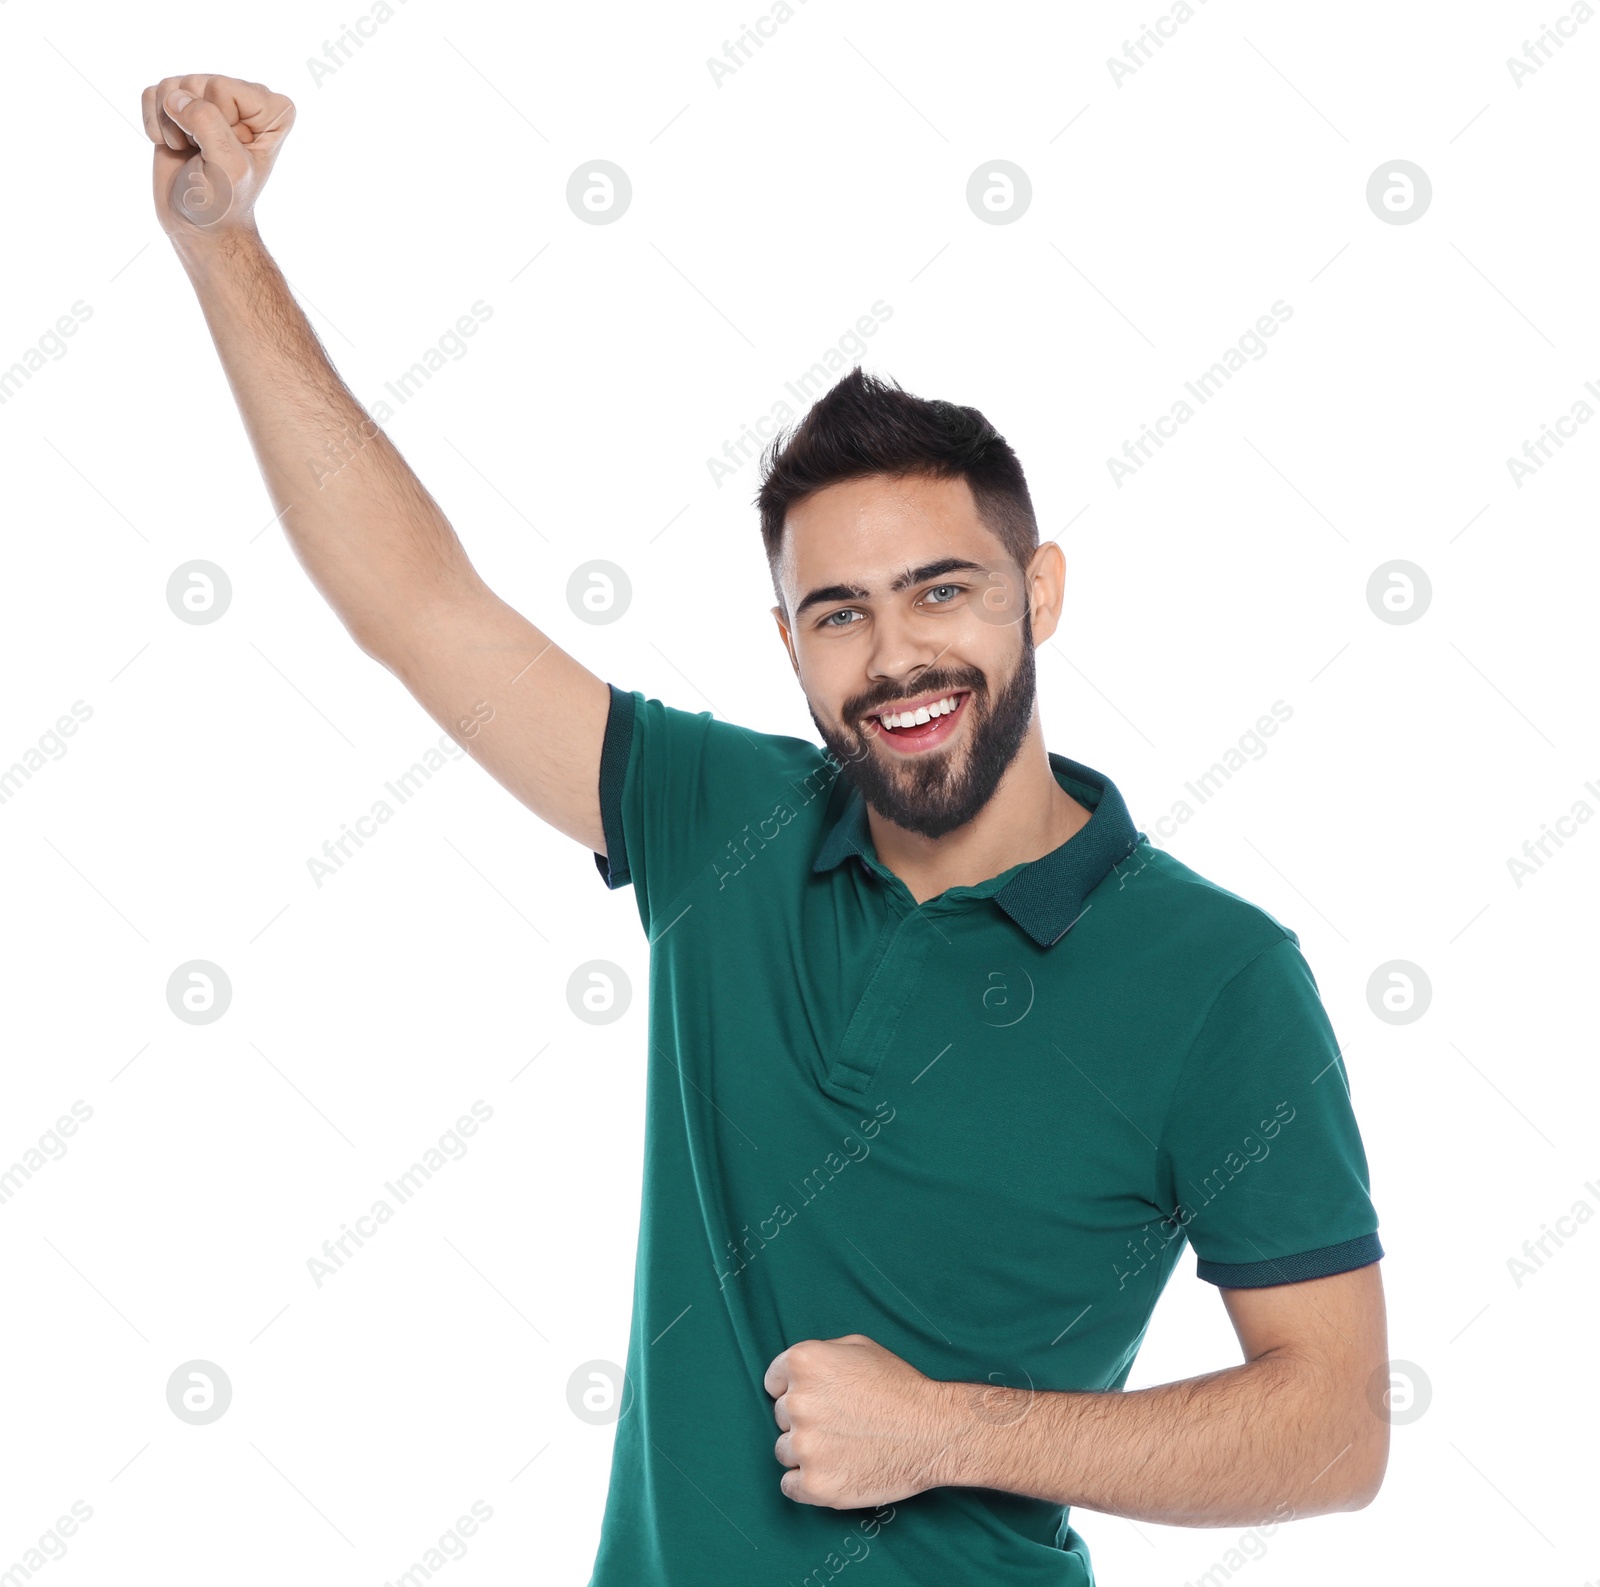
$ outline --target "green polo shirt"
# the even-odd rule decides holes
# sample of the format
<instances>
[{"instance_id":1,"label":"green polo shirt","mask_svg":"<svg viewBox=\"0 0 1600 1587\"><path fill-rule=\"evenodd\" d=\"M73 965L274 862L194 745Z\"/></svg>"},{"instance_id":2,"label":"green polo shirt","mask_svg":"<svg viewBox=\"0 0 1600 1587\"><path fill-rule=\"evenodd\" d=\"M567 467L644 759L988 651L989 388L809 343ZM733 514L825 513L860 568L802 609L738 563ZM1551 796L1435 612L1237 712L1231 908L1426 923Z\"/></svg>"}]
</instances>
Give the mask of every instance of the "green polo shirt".
<instances>
[{"instance_id":1,"label":"green polo shirt","mask_svg":"<svg viewBox=\"0 0 1600 1587\"><path fill-rule=\"evenodd\" d=\"M1148 843L1109 778L1051 754L1056 780L1093 816L1052 853L918 904L876 857L862 800L816 743L751 730L612 687L599 780L609 886L630 884L651 946L644 1180L625 1399L592 1587L817 1587L845 1574L845 1587L1092 1583L1087 1548L1062 1506L994 1490L945 1486L872 1511L796 1504L781 1493L767 1365L793 1342L861 1332L933 1378L1067 1391L1122 1389L1158 1298L1187 1240L1203 1280L1226 1287L1261 1287L1341 1273L1381 1258L1365 1159L1337 1041L1293 931Z\"/></svg>"}]
</instances>

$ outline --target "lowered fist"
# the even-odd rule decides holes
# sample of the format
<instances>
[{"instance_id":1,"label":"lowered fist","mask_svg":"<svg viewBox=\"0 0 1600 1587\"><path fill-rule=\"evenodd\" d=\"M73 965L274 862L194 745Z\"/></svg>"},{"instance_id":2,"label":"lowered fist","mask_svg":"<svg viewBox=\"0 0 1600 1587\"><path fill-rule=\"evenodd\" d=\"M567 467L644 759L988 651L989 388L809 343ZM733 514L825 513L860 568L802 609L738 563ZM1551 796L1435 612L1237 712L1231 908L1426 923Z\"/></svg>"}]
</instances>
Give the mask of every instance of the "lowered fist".
<instances>
[{"instance_id":1,"label":"lowered fist","mask_svg":"<svg viewBox=\"0 0 1600 1587\"><path fill-rule=\"evenodd\" d=\"M932 1487L949 1484L954 1471L953 1446L961 1422L953 1394L957 1386L931 1379L885 1348L858 1333L831 1340L801 1340L778 1355L768 1368L763 1385L774 1398L774 1417L782 1432L774 1446L775 1457L788 1469L780 1481L781 1492L796 1502L841 1509L896 1503Z\"/></svg>"},{"instance_id":2,"label":"lowered fist","mask_svg":"<svg viewBox=\"0 0 1600 1587\"><path fill-rule=\"evenodd\" d=\"M155 146L153 178L156 210L163 229L176 243L254 227L253 207L294 119L294 104L284 95L272 93L260 84L210 73L166 78L142 92L143 125Z\"/></svg>"}]
</instances>

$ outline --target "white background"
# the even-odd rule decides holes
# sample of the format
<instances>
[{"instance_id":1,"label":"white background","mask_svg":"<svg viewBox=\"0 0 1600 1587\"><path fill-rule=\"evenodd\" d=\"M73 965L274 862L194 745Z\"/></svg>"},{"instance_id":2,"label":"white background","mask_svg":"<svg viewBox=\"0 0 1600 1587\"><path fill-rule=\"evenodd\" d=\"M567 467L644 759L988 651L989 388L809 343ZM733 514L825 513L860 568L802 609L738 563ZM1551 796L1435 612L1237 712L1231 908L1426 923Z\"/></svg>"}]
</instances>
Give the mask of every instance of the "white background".
<instances>
[{"instance_id":1,"label":"white background","mask_svg":"<svg viewBox=\"0 0 1600 1587\"><path fill-rule=\"evenodd\" d=\"M261 229L351 389L368 404L480 299L492 317L387 427L495 589L608 680L764 730L813 733L772 628L750 462L720 485L706 465L880 299L893 315L857 358L918 394L979 406L1015 446L1070 571L1067 621L1039 659L1048 743L1114 778L1142 830L1297 931L1342 1039L1381 1218L1392 1351L1423 1414L1396 1428L1387 1485L1368 1510L1282 1527L1243 1569L1252 1584L1506 1577L1575 1587L1600 1575L1592 1527L1597 1227L1588 1221L1518 1284L1507 1262L1579 1201L1600 1209L1592 1003L1595 823L1585 824L1518 886L1506 862L1600 781L1594 711L1596 423L1519 485L1505 462L1599 382L1591 157L1600 21L1518 84L1505 63L1560 5L1279 6L1211 0L1120 87L1105 64L1159 9L994 4L941 19L923 6L807 3L719 87L705 63L764 9L622 3L591 11L410 0L319 83L307 62L362 12L308 4L91 7L11 0L0 7L6 75L1 369L82 301L93 314L0 408L5 534L0 768L22 758L78 700L93 713L0 807L6 986L0 1168L21 1159L77 1100L94 1116L0 1207L5 1326L0 1570L80 1500L94 1511L47 1580L385 1582L481 1499L494 1511L448 1579L585 1583L600 1523L612 1436L567 1409L573 1369L625 1357L640 1172L646 957L632 898L466 761L448 766L320 888L306 865L440 734L390 675L354 648L284 542L188 284L154 222L139 92L165 75L206 69L256 79L295 98L299 119L259 211ZM1103 1584L1184 1584L1224 1559L1243 1531L1173 1529L1076 1511ZM1239 1359L1221 1304L1187 1255L1159 1309L1130 1388L1197 1374ZM469 1147L320 1288L306 1263L478 1098L494 1110ZM1106 462L1279 299L1293 317L1138 475L1115 483ZM1156 824L1277 699L1294 712L1268 748L1182 826ZM564 200L569 174L600 157L630 174L634 200L615 225L580 225ZM621 965L636 991L625 1018L592 1028L568 1010L567 977L595 958ZM584 624L566 604L568 576L591 557L626 569L634 601L613 625ZM197 557L226 569L233 603L215 624L179 622L164 596L172 570ZM999 158L1029 173L1033 202L1014 224L982 224L964 201L969 175ZM1427 171L1434 197L1414 224L1384 224L1365 201L1369 175L1398 158ZM194 1358L226 1371L233 1405L203 1428L167 1409L168 1376ZM173 1017L166 980L191 958L224 967L233 1002L207 1026ZM1367 604L1368 577L1394 559L1426 570L1433 600L1417 622L1385 623ZM1408 1025L1374 1016L1367 981L1391 959L1422 967L1433 1001Z\"/></svg>"}]
</instances>

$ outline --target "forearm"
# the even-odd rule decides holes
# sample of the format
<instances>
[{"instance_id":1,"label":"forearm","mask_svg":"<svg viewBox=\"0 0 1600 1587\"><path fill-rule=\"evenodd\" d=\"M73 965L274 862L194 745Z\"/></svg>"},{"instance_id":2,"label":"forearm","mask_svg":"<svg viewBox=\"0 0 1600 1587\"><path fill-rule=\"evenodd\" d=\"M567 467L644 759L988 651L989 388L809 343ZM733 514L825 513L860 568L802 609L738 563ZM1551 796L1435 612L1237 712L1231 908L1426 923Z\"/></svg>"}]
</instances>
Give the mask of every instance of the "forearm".
<instances>
[{"instance_id":1,"label":"forearm","mask_svg":"<svg viewBox=\"0 0 1600 1587\"><path fill-rule=\"evenodd\" d=\"M952 1383L942 1384L950 1437L944 1484L992 1488L1141 1520L1181 1526L1234 1526L1360 1507L1369 1501L1379 1482L1377 1419L1365 1405L1352 1406L1310 1359L1275 1352L1240 1366L1182 1382L1129 1392L1034 1392Z\"/></svg>"},{"instance_id":2,"label":"forearm","mask_svg":"<svg viewBox=\"0 0 1600 1587\"><path fill-rule=\"evenodd\" d=\"M280 521L311 579L362 647L382 659L397 645L397 624L416 621L426 602L484 590L447 519L380 428L365 414L336 371L254 228L177 247L199 301Z\"/></svg>"}]
</instances>

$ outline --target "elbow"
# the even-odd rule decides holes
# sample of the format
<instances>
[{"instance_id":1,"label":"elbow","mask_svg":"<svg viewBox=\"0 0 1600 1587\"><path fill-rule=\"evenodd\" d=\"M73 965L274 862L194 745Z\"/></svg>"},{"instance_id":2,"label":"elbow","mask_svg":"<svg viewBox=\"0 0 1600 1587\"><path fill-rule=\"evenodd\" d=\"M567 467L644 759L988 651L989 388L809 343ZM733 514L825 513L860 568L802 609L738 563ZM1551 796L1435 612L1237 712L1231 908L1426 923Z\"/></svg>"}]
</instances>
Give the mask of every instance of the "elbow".
<instances>
[{"instance_id":1,"label":"elbow","mask_svg":"<svg viewBox=\"0 0 1600 1587\"><path fill-rule=\"evenodd\" d=\"M404 683L407 677L403 669L404 653L394 632L371 627L358 627L348 619L344 619L346 632L358 650L369 659L379 664Z\"/></svg>"},{"instance_id":2,"label":"elbow","mask_svg":"<svg viewBox=\"0 0 1600 1587\"><path fill-rule=\"evenodd\" d=\"M1376 1467L1364 1481L1351 1492L1344 1507L1347 1510L1358 1510L1366 1508L1375 1500L1381 1488L1385 1474L1387 1461L1383 1460L1378 1463Z\"/></svg>"},{"instance_id":3,"label":"elbow","mask_svg":"<svg viewBox=\"0 0 1600 1587\"><path fill-rule=\"evenodd\" d=\"M1386 1474L1389 1450L1389 1428L1386 1421L1375 1422L1365 1405L1349 1417L1328 1417L1319 1424L1318 1454L1308 1452L1307 1467L1316 1461L1315 1475L1308 1473L1295 1498L1284 1506L1291 1512L1285 1519L1308 1519L1316 1516L1364 1509L1376 1499Z\"/></svg>"},{"instance_id":4,"label":"elbow","mask_svg":"<svg viewBox=\"0 0 1600 1587\"><path fill-rule=\"evenodd\" d=\"M1371 1395L1368 1375L1326 1370L1314 1362L1308 1365L1310 1393L1303 1405L1311 1413L1306 1424L1315 1428L1314 1440L1307 1452L1307 1466L1315 1460L1316 1471L1302 1487L1296 1513L1303 1516L1361 1510L1374 1503L1386 1476L1390 1447L1390 1419L1387 1393L1376 1402Z\"/></svg>"},{"instance_id":5,"label":"elbow","mask_svg":"<svg viewBox=\"0 0 1600 1587\"><path fill-rule=\"evenodd\" d=\"M1352 1456L1359 1455L1346 1474L1342 1490L1343 1502L1336 1507L1347 1512L1363 1509L1372 1503L1379 1493L1386 1473L1389 1450L1389 1430L1387 1422L1379 1422L1376 1431L1369 1432L1364 1442L1356 1444L1350 1451Z\"/></svg>"}]
</instances>

